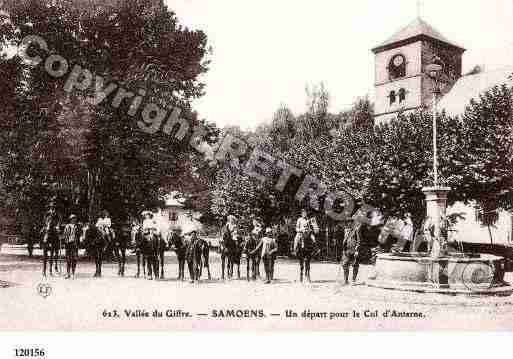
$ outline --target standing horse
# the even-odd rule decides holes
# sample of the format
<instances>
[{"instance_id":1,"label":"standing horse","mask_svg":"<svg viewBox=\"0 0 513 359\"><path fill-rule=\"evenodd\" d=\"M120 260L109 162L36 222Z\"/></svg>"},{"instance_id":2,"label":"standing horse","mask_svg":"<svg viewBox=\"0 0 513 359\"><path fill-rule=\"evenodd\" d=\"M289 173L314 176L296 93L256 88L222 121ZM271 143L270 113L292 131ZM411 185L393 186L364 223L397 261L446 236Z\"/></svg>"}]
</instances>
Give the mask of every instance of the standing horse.
<instances>
[{"instance_id":1,"label":"standing horse","mask_svg":"<svg viewBox=\"0 0 513 359\"><path fill-rule=\"evenodd\" d=\"M136 278L140 277L141 265L142 263L143 275L145 278L146 274L146 262L144 254L145 242L144 244L145 239L139 226L132 228L131 235L131 247L133 252L136 256L137 268L137 272L135 276Z\"/></svg>"},{"instance_id":2,"label":"standing horse","mask_svg":"<svg viewBox=\"0 0 513 359\"><path fill-rule=\"evenodd\" d=\"M259 239L253 235L249 235L246 239L244 245L244 251L246 258L246 268L247 280L250 281L250 279L256 280L259 265L259 261L261 257L258 253L253 253L257 247L259 243Z\"/></svg>"},{"instance_id":3,"label":"standing horse","mask_svg":"<svg viewBox=\"0 0 513 359\"><path fill-rule=\"evenodd\" d=\"M299 238L299 242L297 250L297 258L299 259L300 269L300 281L303 282L303 272L308 282L311 282L310 275L310 266L311 260L313 256L314 251L315 243L310 232L305 232L301 233L301 237Z\"/></svg>"},{"instance_id":4,"label":"standing horse","mask_svg":"<svg viewBox=\"0 0 513 359\"><path fill-rule=\"evenodd\" d=\"M126 251L130 244L131 236L129 229L123 227L118 235L114 236L112 243L112 248L116 259L118 263L118 276L124 276L125 272L126 258Z\"/></svg>"},{"instance_id":5,"label":"standing horse","mask_svg":"<svg viewBox=\"0 0 513 359\"><path fill-rule=\"evenodd\" d=\"M178 280L184 280L184 273L186 257L186 253L187 247L185 242L182 236L175 232L170 232L168 235L167 241L170 248L174 249L177 257L178 265Z\"/></svg>"},{"instance_id":6,"label":"standing horse","mask_svg":"<svg viewBox=\"0 0 513 359\"><path fill-rule=\"evenodd\" d=\"M233 237L234 237L234 230L233 232L227 229L224 229L222 239L220 244L219 249L221 255L221 259L222 273L221 279L225 280L225 269L226 267L227 276L231 279L233 275L233 262L234 254L236 250L236 242Z\"/></svg>"},{"instance_id":7,"label":"standing horse","mask_svg":"<svg viewBox=\"0 0 513 359\"><path fill-rule=\"evenodd\" d=\"M42 232L42 236L40 246L43 252L43 266L42 271L43 277L46 277L47 267L47 263L49 263L49 271L51 276L53 275L52 268L52 264L54 264L56 273L58 270L57 262L60 248L60 240L58 226L55 216L47 220L47 224L43 227Z\"/></svg>"},{"instance_id":8,"label":"standing horse","mask_svg":"<svg viewBox=\"0 0 513 359\"><path fill-rule=\"evenodd\" d=\"M101 277L102 273L103 256L105 249L106 251L107 243L105 237L98 229L98 228L91 223L84 225L82 232L82 243L84 243L89 253L93 254L95 261L95 268L96 266L94 277Z\"/></svg>"},{"instance_id":9,"label":"standing horse","mask_svg":"<svg viewBox=\"0 0 513 359\"><path fill-rule=\"evenodd\" d=\"M236 237L234 249L233 251L231 260L229 264L230 268L229 269L233 276L234 266L237 266L237 279L240 279L240 264L244 247L245 244L243 239L242 236L237 235Z\"/></svg>"},{"instance_id":10,"label":"standing horse","mask_svg":"<svg viewBox=\"0 0 513 359\"><path fill-rule=\"evenodd\" d=\"M157 280L158 276L158 258L157 260L158 240L159 242L158 235L152 230L147 231L143 233L143 248L142 252L147 266L147 271L148 279L152 280L154 275Z\"/></svg>"},{"instance_id":11,"label":"standing horse","mask_svg":"<svg viewBox=\"0 0 513 359\"><path fill-rule=\"evenodd\" d=\"M155 276L156 280L157 278L164 279L164 258L165 252L168 248L168 243L163 237L161 233L155 233L155 241L153 246L154 254L154 260L155 260L154 264L156 273Z\"/></svg>"},{"instance_id":12,"label":"standing horse","mask_svg":"<svg viewBox=\"0 0 513 359\"><path fill-rule=\"evenodd\" d=\"M205 240L200 238L198 241L199 241L200 253L201 254L200 259L198 262L199 264L199 278L201 278L202 274L202 269L204 266L207 270L207 274L208 280L211 280L211 274L209 265L209 261L210 247L209 243Z\"/></svg>"},{"instance_id":13,"label":"standing horse","mask_svg":"<svg viewBox=\"0 0 513 359\"><path fill-rule=\"evenodd\" d=\"M187 242L186 257L189 269L190 277L192 282L200 280L202 273L202 269L204 265L207 269L208 273L208 278L210 281L211 275L209 265L209 252L210 250L208 242L193 235L189 241Z\"/></svg>"}]
</instances>

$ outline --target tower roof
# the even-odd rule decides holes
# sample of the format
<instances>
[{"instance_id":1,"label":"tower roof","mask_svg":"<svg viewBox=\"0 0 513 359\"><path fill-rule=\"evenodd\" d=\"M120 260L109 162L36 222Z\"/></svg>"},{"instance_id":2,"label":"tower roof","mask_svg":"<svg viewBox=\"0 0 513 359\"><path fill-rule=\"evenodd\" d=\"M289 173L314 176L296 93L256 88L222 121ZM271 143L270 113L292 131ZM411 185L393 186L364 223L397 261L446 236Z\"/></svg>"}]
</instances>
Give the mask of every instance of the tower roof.
<instances>
[{"instance_id":1,"label":"tower roof","mask_svg":"<svg viewBox=\"0 0 513 359\"><path fill-rule=\"evenodd\" d=\"M400 43L417 41L423 37L425 37L436 40L445 44L465 51L463 47L449 40L438 31L419 17L418 17L405 27L400 30L384 42L371 50L375 53L391 48Z\"/></svg>"}]
</instances>

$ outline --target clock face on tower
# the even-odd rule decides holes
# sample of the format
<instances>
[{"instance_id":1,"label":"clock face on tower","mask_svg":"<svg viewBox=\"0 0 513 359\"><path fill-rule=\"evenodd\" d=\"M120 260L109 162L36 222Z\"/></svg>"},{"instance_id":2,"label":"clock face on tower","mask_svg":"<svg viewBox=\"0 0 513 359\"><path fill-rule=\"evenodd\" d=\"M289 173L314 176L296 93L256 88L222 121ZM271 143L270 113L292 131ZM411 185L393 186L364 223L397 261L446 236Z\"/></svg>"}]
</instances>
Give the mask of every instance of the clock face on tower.
<instances>
[{"instance_id":1,"label":"clock face on tower","mask_svg":"<svg viewBox=\"0 0 513 359\"><path fill-rule=\"evenodd\" d=\"M406 61L405 57L401 54L400 54L393 56L389 64L389 75L391 80L406 76Z\"/></svg>"},{"instance_id":2,"label":"clock face on tower","mask_svg":"<svg viewBox=\"0 0 513 359\"><path fill-rule=\"evenodd\" d=\"M393 62L394 66L398 67L402 65L404 62L404 58L402 56L398 55L393 58Z\"/></svg>"}]
</instances>

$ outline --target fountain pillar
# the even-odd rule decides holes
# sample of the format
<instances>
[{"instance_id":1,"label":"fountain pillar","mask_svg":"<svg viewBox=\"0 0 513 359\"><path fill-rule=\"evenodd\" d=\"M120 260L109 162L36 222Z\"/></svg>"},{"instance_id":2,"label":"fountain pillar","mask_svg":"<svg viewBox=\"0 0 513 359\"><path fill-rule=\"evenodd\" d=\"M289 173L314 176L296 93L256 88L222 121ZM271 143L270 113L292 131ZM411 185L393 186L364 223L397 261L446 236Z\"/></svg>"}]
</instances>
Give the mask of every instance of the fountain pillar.
<instances>
[{"instance_id":1,"label":"fountain pillar","mask_svg":"<svg viewBox=\"0 0 513 359\"><path fill-rule=\"evenodd\" d=\"M447 197L450 187L435 186L433 187L425 187L421 190L424 192L426 199L426 208L427 212L426 216L428 219L434 226L434 238L430 253L432 258L439 258L446 255L447 239L441 232L442 226L446 225L445 221L447 204Z\"/></svg>"}]
</instances>

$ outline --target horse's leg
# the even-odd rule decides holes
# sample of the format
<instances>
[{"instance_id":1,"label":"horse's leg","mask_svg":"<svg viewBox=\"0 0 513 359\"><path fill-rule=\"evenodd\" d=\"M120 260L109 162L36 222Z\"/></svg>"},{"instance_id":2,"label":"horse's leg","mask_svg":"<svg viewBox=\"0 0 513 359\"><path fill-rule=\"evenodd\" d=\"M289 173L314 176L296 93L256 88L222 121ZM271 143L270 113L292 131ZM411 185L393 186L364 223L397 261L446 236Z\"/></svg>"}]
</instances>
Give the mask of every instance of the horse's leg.
<instances>
[{"instance_id":1,"label":"horse's leg","mask_svg":"<svg viewBox=\"0 0 513 359\"><path fill-rule=\"evenodd\" d=\"M194 270L194 264L192 260L191 259L187 259L187 264L189 272L190 280L192 282L194 282L194 275L195 277Z\"/></svg>"},{"instance_id":2,"label":"horse's leg","mask_svg":"<svg viewBox=\"0 0 513 359\"><path fill-rule=\"evenodd\" d=\"M185 263L186 261L184 255L181 260L181 280L184 281L185 279Z\"/></svg>"},{"instance_id":3,"label":"horse's leg","mask_svg":"<svg viewBox=\"0 0 513 359\"><path fill-rule=\"evenodd\" d=\"M177 253L178 269L178 275L177 280L181 280L182 264L181 259L178 255Z\"/></svg>"},{"instance_id":4,"label":"horse's leg","mask_svg":"<svg viewBox=\"0 0 513 359\"><path fill-rule=\"evenodd\" d=\"M118 245L116 244L114 244L112 250L114 259L117 261L118 269L118 276L122 275L121 274L121 262L120 249Z\"/></svg>"},{"instance_id":5,"label":"horse's leg","mask_svg":"<svg viewBox=\"0 0 513 359\"><path fill-rule=\"evenodd\" d=\"M227 259L226 262L226 273L227 271L226 277L227 275L228 279L232 279L233 266L231 256L231 254L229 254Z\"/></svg>"},{"instance_id":6,"label":"horse's leg","mask_svg":"<svg viewBox=\"0 0 513 359\"><path fill-rule=\"evenodd\" d=\"M93 249L94 254L95 266L95 272L94 277L98 277L99 275L99 251L102 250L97 247L99 246L95 246Z\"/></svg>"},{"instance_id":7,"label":"horse's leg","mask_svg":"<svg viewBox=\"0 0 513 359\"><path fill-rule=\"evenodd\" d=\"M273 254L270 259L270 268L271 280L274 280L274 272L275 258Z\"/></svg>"},{"instance_id":8,"label":"horse's leg","mask_svg":"<svg viewBox=\"0 0 513 359\"><path fill-rule=\"evenodd\" d=\"M143 277L146 278L147 268L147 261L146 254L141 254L142 258Z\"/></svg>"},{"instance_id":9,"label":"horse's leg","mask_svg":"<svg viewBox=\"0 0 513 359\"><path fill-rule=\"evenodd\" d=\"M256 257L256 273L258 278L260 278L260 266L261 258L258 254Z\"/></svg>"},{"instance_id":10,"label":"horse's leg","mask_svg":"<svg viewBox=\"0 0 513 359\"><path fill-rule=\"evenodd\" d=\"M251 258L252 272L252 279L255 280L256 280L257 276L257 260L256 256L254 256Z\"/></svg>"},{"instance_id":11,"label":"horse's leg","mask_svg":"<svg viewBox=\"0 0 513 359\"><path fill-rule=\"evenodd\" d=\"M58 257L60 249L58 246L54 246L53 249L54 267L56 273L59 273L58 262Z\"/></svg>"},{"instance_id":12,"label":"horse's leg","mask_svg":"<svg viewBox=\"0 0 513 359\"><path fill-rule=\"evenodd\" d=\"M250 281L250 258L249 253L246 257L246 269L247 277L247 281Z\"/></svg>"},{"instance_id":13,"label":"horse's leg","mask_svg":"<svg viewBox=\"0 0 513 359\"><path fill-rule=\"evenodd\" d=\"M46 273L48 258L48 253L46 245L43 245L43 266L42 271L43 277L46 277Z\"/></svg>"},{"instance_id":14,"label":"horse's leg","mask_svg":"<svg viewBox=\"0 0 513 359\"><path fill-rule=\"evenodd\" d=\"M103 256L103 246L100 246L99 250L98 251L98 277L101 277L102 275Z\"/></svg>"},{"instance_id":15,"label":"horse's leg","mask_svg":"<svg viewBox=\"0 0 513 359\"><path fill-rule=\"evenodd\" d=\"M305 270L306 278L309 283L311 282L310 275L310 269L311 257L310 255L305 258Z\"/></svg>"},{"instance_id":16,"label":"horse's leg","mask_svg":"<svg viewBox=\"0 0 513 359\"><path fill-rule=\"evenodd\" d=\"M121 250L121 257L122 261L121 272L121 276L124 276L125 272L126 258L126 247L122 247Z\"/></svg>"},{"instance_id":17,"label":"horse's leg","mask_svg":"<svg viewBox=\"0 0 513 359\"><path fill-rule=\"evenodd\" d=\"M78 260L78 247L73 249L73 256L72 269L72 273L73 279L75 278L75 274Z\"/></svg>"},{"instance_id":18,"label":"horse's leg","mask_svg":"<svg viewBox=\"0 0 513 359\"><path fill-rule=\"evenodd\" d=\"M49 272L50 276L53 276L53 247L50 245L48 250L49 254L48 256Z\"/></svg>"},{"instance_id":19,"label":"horse's leg","mask_svg":"<svg viewBox=\"0 0 513 359\"><path fill-rule=\"evenodd\" d=\"M136 276L135 276L137 279L140 275L140 263L141 265L140 260L141 260L140 255L139 253L136 253L137 270Z\"/></svg>"},{"instance_id":20,"label":"horse's leg","mask_svg":"<svg viewBox=\"0 0 513 359\"><path fill-rule=\"evenodd\" d=\"M164 254L165 254L164 250L161 250L160 255L160 265L161 271L160 276L163 280L164 276Z\"/></svg>"},{"instance_id":21,"label":"horse's leg","mask_svg":"<svg viewBox=\"0 0 513 359\"><path fill-rule=\"evenodd\" d=\"M208 280L211 280L211 275L209 265L209 249L204 252L204 262L207 269Z\"/></svg>"},{"instance_id":22,"label":"horse's leg","mask_svg":"<svg viewBox=\"0 0 513 359\"><path fill-rule=\"evenodd\" d=\"M225 278L225 256L223 252L221 254L222 273L221 279L224 280Z\"/></svg>"},{"instance_id":23,"label":"horse's leg","mask_svg":"<svg viewBox=\"0 0 513 359\"><path fill-rule=\"evenodd\" d=\"M303 282L303 276L304 264L304 260L301 254L300 256L298 256L300 267L300 282Z\"/></svg>"},{"instance_id":24,"label":"horse's leg","mask_svg":"<svg viewBox=\"0 0 513 359\"><path fill-rule=\"evenodd\" d=\"M147 271L148 279L151 280L153 279L153 274L152 263L153 265L151 255L146 255L146 259Z\"/></svg>"}]
</instances>

